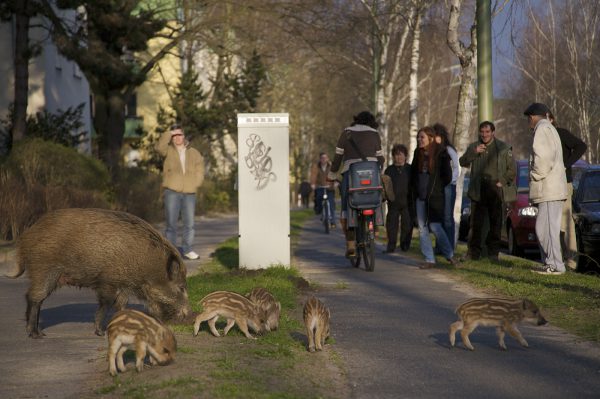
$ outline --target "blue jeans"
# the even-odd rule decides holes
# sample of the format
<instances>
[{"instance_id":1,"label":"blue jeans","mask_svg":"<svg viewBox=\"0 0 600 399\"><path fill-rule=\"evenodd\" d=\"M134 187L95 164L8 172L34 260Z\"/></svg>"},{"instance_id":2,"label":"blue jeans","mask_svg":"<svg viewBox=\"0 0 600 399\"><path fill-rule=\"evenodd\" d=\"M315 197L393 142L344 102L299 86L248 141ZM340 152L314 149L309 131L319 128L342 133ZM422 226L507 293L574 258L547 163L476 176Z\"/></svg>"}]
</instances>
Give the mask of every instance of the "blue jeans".
<instances>
[{"instance_id":1,"label":"blue jeans","mask_svg":"<svg viewBox=\"0 0 600 399\"><path fill-rule=\"evenodd\" d=\"M322 213L323 202L322 204L324 191L327 190L327 194L328 198L330 213L331 223L335 224L335 190L331 189L327 189L323 187L317 187L315 190L315 211L318 215Z\"/></svg>"},{"instance_id":2,"label":"blue jeans","mask_svg":"<svg viewBox=\"0 0 600 399\"><path fill-rule=\"evenodd\" d=\"M435 263L434 253L430 236L430 228L436 238L436 244L443 256L447 259L453 258L454 254L453 249L450 244L441 223L429 223L429 227L426 222L427 218L426 202L417 198L416 203L416 208L419 230L419 234L421 251L427 263Z\"/></svg>"},{"instance_id":3,"label":"blue jeans","mask_svg":"<svg viewBox=\"0 0 600 399\"><path fill-rule=\"evenodd\" d=\"M455 237L454 206L456 201L456 184L448 184L444 190L445 199L444 206L445 204L444 213L444 220L443 227L449 242L454 249L456 241Z\"/></svg>"},{"instance_id":4,"label":"blue jeans","mask_svg":"<svg viewBox=\"0 0 600 399\"><path fill-rule=\"evenodd\" d=\"M180 214L183 223L182 242L182 253L185 254L191 251L194 238L194 217L196 198L196 193L181 193L168 189L164 189L164 198L166 222L166 229L165 233L166 237L171 243L177 247L177 227Z\"/></svg>"}]
</instances>

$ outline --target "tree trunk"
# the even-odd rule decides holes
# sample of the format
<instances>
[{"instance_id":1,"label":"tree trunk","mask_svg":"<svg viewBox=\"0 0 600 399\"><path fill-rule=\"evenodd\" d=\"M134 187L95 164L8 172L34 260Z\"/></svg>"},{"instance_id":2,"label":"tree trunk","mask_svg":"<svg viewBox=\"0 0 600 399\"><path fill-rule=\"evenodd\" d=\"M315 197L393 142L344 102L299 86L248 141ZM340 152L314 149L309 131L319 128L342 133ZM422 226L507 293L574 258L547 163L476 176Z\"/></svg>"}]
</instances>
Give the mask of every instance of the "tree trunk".
<instances>
[{"instance_id":1,"label":"tree trunk","mask_svg":"<svg viewBox=\"0 0 600 399\"><path fill-rule=\"evenodd\" d=\"M15 15L16 23L14 73L15 82L14 83L14 108L12 126L12 138L13 142L21 140L26 136L26 123L28 103L28 85L29 73L28 69L29 55L29 43L28 36L30 19L26 11L28 1L18 1Z\"/></svg>"},{"instance_id":2,"label":"tree trunk","mask_svg":"<svg viewBox=\"0 0 600 399\"><path fill-rule=\"evenodd\" d=\"M420 60L420 37L422 26L423 14L423 10L421 9L416 12L413 35L410 64L409 89L409 135L410 139L409 156L411 158L417 145L418 117L418 68Z\"/></svg>"},{"instance_id":3,"label":"tree trunk","mask_svg":"<svg viewBox=\"0 0 600 399\"><path fill-rule=\"evenodd\" d=\"M450 6L450 15L448 24L447 41L449 47L459 60L461 65L461 79L454 130L454 142L459 156L463 154L467 147L470 141L469 129L473 114L475 91L475 82L477 74L477 49L476 26L475 20L471 28L471 44L467 47L458 39L458 29L460 18L462 0L452 0ZM465 170L463 169L457 183L457 199L461 198L463 190ZM456 225L460 221L462 200L457 200L454 209L454 219Z\"/></svg>"},{"instance_id":4,"label":"tree trunk","mask_svg":"<svg viewBox=\"0 0 600 399\"><path fill-rule=\"evenodd\" d=\"M121 163L121 150L125 128L125 100L119 91L112 91L99 95L95 95L95 105L94 126L98 138L99 154L100 159L105 163L113 175L117 172L119 164Z\"/></svg>"}]
</instances>

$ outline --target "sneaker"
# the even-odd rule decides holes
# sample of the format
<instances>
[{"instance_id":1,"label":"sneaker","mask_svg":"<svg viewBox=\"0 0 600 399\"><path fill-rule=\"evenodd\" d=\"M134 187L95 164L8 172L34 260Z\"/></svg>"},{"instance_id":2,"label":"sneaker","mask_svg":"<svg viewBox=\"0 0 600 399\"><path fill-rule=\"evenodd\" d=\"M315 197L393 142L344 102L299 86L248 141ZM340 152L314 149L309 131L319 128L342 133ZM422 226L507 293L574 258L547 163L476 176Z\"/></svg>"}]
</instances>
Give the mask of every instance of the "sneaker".
<instances>
[{"instance_id":1,"label":"sneaker","mask_svg":"<svg viewBox=\"0 0 600 399\"><path fill-rule=\"evenodd\" d=\"M331 229L336 229L336 224L335 223L331 223L330 228Z\"/></svg>"},{"instance_id":2,"label":"sneaker","mask_svg":"<svg viewBox=\"0 0 600 399\"><path fill-rule=\"evenodd\" d=\"M419 265L419 269L427 269L434 268L436 264L433 262L424 262Z\"/></svg>"},{"instance_id":3,"label":"sneaker","mask_svg":"<svg viewBox=\"0 0 600 399\"><path fill-rule=\"evenodd\" d=\"M549 266L544 266L542 269L538 270L532 270L533 272L544 275L560 275L565 274L565 271L559 271Z\"/></svg>"},{"instance_id":4,"label":"sneaker","mask_svg":"<svg viewBox=\"0 0 600 399\"><path fill-rule=\"evenodd\" d=\"M185 254L184 255L185 258L191 260L195 260L199 258L199 255L195 252L193 251L191 251Z\"/></svg>"}]
</instances>

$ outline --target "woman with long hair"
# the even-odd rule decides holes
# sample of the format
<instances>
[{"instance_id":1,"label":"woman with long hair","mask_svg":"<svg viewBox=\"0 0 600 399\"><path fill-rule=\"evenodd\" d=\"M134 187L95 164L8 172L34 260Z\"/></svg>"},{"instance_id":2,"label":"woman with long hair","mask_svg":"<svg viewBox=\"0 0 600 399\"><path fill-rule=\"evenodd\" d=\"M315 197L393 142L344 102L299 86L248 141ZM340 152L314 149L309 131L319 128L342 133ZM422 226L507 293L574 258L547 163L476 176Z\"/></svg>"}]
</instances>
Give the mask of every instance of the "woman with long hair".
<instances>
[{"instance_id":1,"label":"woman with long hair","mask_svg":"<svg viewBox=\"0 0 600 399\"><path fill-rule=\"evenodd\" d=\"M435 133L432 127L426 126L419 130L417 136L417 148L415 149L411 171L411 184L414 194L419 231L421 251L426 261L419 267L423 269L435 267L435 258L430 235L430 231L435 235L437 245L442 255L452 264L456 264L454 257L454 250L442 226L444 218L444 189L452 181L452 173L449 154L439 145L435 141Z\"/></svg>"}]
</instances>

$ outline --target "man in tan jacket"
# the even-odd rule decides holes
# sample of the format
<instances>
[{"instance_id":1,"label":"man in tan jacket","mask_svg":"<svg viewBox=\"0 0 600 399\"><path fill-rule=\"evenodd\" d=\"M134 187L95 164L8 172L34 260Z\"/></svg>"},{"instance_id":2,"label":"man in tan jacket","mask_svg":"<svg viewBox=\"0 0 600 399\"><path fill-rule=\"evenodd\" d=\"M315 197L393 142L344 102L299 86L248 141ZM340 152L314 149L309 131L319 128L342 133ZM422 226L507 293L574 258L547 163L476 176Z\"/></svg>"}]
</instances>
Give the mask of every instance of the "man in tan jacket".
<instances>
[{"instance_id":1,"label":"man in tan jacket","mask_svg":"<svg viewBox=\"0 0 600 399\"><path fill-rule=\"evenodd\" d=\"M563 204L567 196L567 183L560 138L555 128L547 118L550 111L543 103L533 103L523 112L528 118L529 126L533 131L534 137L530 156L529 173L529 201L538 206L538 212L536 220L536 233L540 246L542 258L544 265L539 274L564 274L566 270L562 257L560 241L560 230Z\"/></svg>"},{"instance_id":2,"label":"man in tan jacket","mask_svg":"<svg viewBox=\"0 0 600 399\"><path fill-rule=\"evenodd\" d=\"M204 177L204 160L202 156L197 150L190 146L184 135L182 128L178 125L173 125L170 130L162 134L156 146L156 150L164 157L163 170L163 182L166 223L166 238L177 247L177 225L180 214L183 224L181 252L185 258L194 260L200 257L192 248L194 237L194 218L197 190L202 184Z\"/></svg>"}]
</instances>

